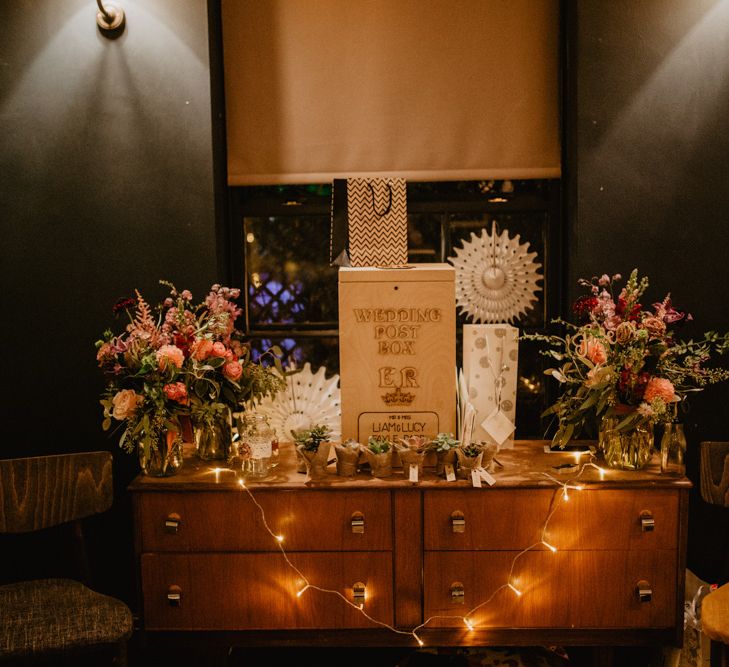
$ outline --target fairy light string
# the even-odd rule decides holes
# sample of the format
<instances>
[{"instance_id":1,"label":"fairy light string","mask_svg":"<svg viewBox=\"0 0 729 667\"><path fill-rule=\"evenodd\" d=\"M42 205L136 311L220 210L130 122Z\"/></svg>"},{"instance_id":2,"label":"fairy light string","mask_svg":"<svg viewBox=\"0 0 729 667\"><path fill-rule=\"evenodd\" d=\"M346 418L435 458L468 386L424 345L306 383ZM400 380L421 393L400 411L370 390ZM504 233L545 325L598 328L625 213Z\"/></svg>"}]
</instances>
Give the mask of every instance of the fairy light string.
<instances>
[{"instance_id":1,"label":"fairy light string","mask_svg":"<svg viewBox=\"0 0 729 667\"><path fill-rule=\"evenodd\" d=\"M357 604L350 600L340 591L319 586L312 582L291 560L284 546L285 537L275 532L268 523L264 509L242 479L237 480L239 485L259 511L264 528L270 535L287 565L299 578L303 583L295 595L299 598L308 591L312 590L336 596L371 622L394 633L413 637L420 647L425 645L418 633L435 620L461 620L469 631L474 631L479 625L472 617L475 613L490 603L501 590L510 589L518 600L525 594L515 583L514 573L518 562L525 554L543 547L554 553L559 549L546 540L547 532L550 521L559 508L570 499L568 490L582 491L585 487L576 483L587 468L596 469L603 480L605 471L594 462L595 456L590 452L590 459L579 467L578 472L567 481L562 481L547 473L541 474L557 486L550 505L550 509L541 527L539 540L517 553L512 560L506 582L495 589L488 598L471 608L464 614L436 614L429 617L411 630L401 630L388 623L371 616L364 608L364 604ZM217 468L212 471L218 476L222 469Z\"/></svg>"}]
</instances>

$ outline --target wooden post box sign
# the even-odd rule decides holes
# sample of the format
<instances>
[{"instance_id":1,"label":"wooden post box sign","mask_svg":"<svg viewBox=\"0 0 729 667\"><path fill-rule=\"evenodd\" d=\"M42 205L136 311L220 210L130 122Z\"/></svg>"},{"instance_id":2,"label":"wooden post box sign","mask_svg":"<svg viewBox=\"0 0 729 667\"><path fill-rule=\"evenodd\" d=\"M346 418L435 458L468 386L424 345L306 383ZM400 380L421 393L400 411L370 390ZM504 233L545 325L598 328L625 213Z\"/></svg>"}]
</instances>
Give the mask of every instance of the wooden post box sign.
<instances>
[{"instance_id":1,"label":"wooden post box sign","mask_svg":"<svg viewBox=\"0 0 729 667\"><path fill-rule=\"evenodd\" d=\"M454 432L456 401L455 376L455 270L448 264L421 264L401 269L382 269L370 267L340 268L339 274L340 376L342 423L342 439L352 438L366 444L369 435L384 435L393 438L415 435L435 436L438 432Z\"/></svg>"}]
</instances>

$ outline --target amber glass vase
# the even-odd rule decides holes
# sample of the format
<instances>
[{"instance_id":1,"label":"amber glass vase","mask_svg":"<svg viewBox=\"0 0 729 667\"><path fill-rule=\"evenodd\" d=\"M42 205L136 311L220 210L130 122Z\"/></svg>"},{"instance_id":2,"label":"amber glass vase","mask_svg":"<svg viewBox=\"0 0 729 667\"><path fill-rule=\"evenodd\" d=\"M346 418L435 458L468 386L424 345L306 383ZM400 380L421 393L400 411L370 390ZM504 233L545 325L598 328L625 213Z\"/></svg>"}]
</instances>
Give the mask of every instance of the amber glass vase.
<instances>
[{"instance_id":1,"label":"amber glass vase","mask_svg":"<svg viewBox=\"0 0 729 667\"><path fill-rule=\"evenodd\" d=\"M599 447L602 452L606 465L611 468L627 470L641 470L650 460L653 453L654 442L653 423L639 424L626 431L618 431L616 428L620 419L616 417L606 417L602 419L599 434Z\"/></svg>"}]
</instances>

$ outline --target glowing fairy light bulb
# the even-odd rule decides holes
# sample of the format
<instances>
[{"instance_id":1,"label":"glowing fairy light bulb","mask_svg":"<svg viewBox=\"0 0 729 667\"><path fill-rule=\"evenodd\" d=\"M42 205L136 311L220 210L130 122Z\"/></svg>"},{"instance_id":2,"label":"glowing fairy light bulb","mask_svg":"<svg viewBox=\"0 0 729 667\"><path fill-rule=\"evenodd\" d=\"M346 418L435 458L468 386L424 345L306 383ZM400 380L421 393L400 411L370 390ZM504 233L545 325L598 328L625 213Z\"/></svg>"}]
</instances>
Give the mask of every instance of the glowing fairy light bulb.
<instances>
[{"instance_id":1,"label":"glowing fairy light bulb","mask_svg":"<svg viewBox=\"0 0 729 667\"><path fill-rule=\"evenodd\" d=\"M245 483L243 479L239 479L238 482L238 483L241 488L245 488Z\"/></svg>"},{"instance_id":2,"label":"glowing fairy light bulb","mask_svg":"<svg viewBox=\"0 0 729 667\"><path fill-rule=\"evenodd\" d=\"M514 592L517 597L521 597L522 596L522 592L513 585L510 583L508 583L508 587Z\"/></svg>"},{"instance_id":3,"label":"glowing fairy light bulb","mask_svg":"<svg viewBox=\"0 0 729 667\"><path fill-rule=\"evenodd\" d=\"M473 632L474 630L474 626L472 622L467 618L464 617L464 624L465 624L469 631Z\"/></svg>"},{"instance_id":4,"label":"glowing fairy light bulb","mask_svg":"<svg viewBox=\"0 0 729 667\"><path fill-rule=\"evenodd\" d=\"M542 539L542 544L546 547L551 551L553 552L553 553L557 551L557 548L554 546L543 540Z\"/></svg>"},{"instance_id":5,"label":"glowing fairy light bulb","mask_svg":"<svg viewBox=\"0 0 729 667\"><path fill-rule=\"evenodd\" d=\"M302 594L311 586L307 583L304 587L299 590L296 595L298 597L297 598L302 596Z\"/></svg>"},{"instance_id":6,"label":"glowing fairy light bulb","mask_svg":"<svg viewBox=\"0 0 729 667\"><path fill-rule=\"evenodd\" d=\"M282 543L284 540L284 536L282 535L274 535L274 538L280 543Z\"/></svg>"},{"instance_id":7,"label":"glowing fairy light bulb","mask_svg":"<svg viewBox=\"0 0 729 667\"><path fill-rule=\"evenodd\" d=\"M567 486L564 486L563 488L563 492L562 497L564 501L569 501L569 495L567 490Z\"/></svg>"}]
</instances>

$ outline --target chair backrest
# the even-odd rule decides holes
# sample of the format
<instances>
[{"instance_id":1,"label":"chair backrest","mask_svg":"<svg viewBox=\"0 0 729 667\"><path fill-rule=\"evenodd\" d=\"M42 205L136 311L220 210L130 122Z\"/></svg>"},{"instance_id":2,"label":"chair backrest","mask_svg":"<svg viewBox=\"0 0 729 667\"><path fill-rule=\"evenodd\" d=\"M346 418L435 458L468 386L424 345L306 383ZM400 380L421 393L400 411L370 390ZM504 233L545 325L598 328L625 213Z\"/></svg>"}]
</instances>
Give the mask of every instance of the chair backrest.
<instances>
[{"instance_id":1,"label":"chair backrest","mask_svg":"<svg viewBox=\"0 0 729 667\"><path fill-rule=\"evenodd\" d=\"M705 441L700 444L700 480L701 496L706 502L720 506L729 507L729 442L717 442Z\"/></svg>"},{"instance_id":2,"label":"chair backrest","mask_svg":"<svg viewBox=\"0 0 729 667\"><path fill-rule=\"evenodd\" d=\"M112 459L110 452L90 452L25 458L0 460L0 533L21 533L35 531L107 511L113 502Z\"/></svg>"}]
</instances>

